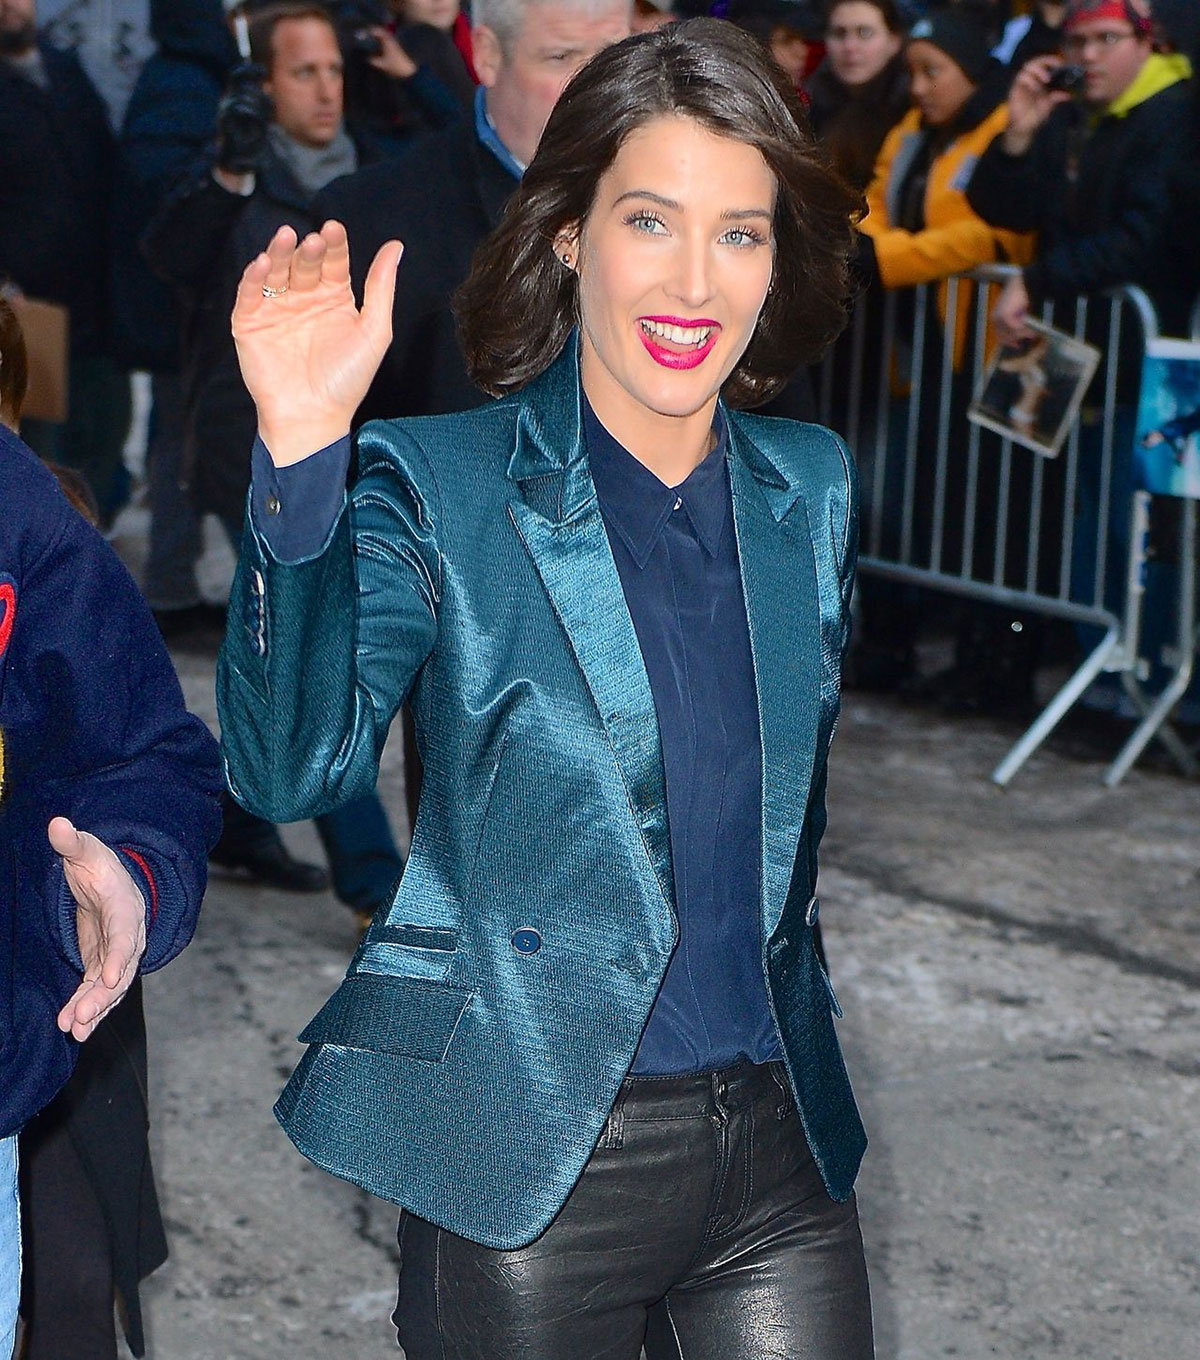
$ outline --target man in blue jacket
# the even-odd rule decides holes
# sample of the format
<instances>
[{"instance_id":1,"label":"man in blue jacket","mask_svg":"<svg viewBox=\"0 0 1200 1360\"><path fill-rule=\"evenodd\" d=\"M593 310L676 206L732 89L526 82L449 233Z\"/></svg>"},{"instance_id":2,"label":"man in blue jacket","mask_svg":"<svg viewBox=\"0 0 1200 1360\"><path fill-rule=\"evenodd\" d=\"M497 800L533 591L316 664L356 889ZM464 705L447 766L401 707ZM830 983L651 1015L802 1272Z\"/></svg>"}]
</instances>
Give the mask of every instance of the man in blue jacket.
<instances>
[{"instance_id":1,"label":"man in blue jacket","mask_svg":"<svg viewBox=\"0 0 1200 1360\"><path fill-rule=\"evenodd\" d=\"M19 1276L16 1133L67 1081L79 1045L122 997L138 971L160 967L182 949L192 935L205 884L207 851L220 829L217 796L220 780L215 743L202 723L188 714L167 651L133 581L104 541L70 506L51 474L9 430L0 427L0 730L0 1029L0 1356L11 1350Z\"/></svg>"}]
</instances>

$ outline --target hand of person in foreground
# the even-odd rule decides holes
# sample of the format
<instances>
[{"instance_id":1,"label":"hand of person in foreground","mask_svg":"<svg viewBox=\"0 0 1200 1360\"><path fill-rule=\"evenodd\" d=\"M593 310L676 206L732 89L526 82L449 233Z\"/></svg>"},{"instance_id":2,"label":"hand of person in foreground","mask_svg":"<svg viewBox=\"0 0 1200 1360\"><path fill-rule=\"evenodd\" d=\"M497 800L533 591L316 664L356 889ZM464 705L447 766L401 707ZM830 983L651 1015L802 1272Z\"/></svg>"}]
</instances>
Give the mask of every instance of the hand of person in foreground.
<instances>
[{"instance_id":1,"label":"hand of person in foreground","mask_svg":"<svg viewBox=\"0 0 1200 1360\"><path fill-rule=\"evenodd\" d=\"M244 381L257 407L260 434L277 467L298 462L348 433L353 418L391 341L395 277L403 247L398 240L382 245L367 274L362 311L357 308L351 286L348 242L344 226L331 220L299 242L292 227L280 227L265 251L248 264L241 279L232 318L232 328Z\"/></svg>"},{"instance_id":2,"label":"hand of person in foreground","mask_svg":"<svg viewBox=\"0 0 1200 1360\"><path fill-rule=\"evenodd\" d=\"M76 919L79 946L84 968L84 979L56 1018L59 1028L81 1041L89 1036L107 1013L122 999L136 975L138 964L146 947L146 907L141 893L118 856L94 835L77 830L66 817L54 817L48 825L48 838L53 849L61 856L66 882L78 906Z\"/></svg>"}]
</instances>

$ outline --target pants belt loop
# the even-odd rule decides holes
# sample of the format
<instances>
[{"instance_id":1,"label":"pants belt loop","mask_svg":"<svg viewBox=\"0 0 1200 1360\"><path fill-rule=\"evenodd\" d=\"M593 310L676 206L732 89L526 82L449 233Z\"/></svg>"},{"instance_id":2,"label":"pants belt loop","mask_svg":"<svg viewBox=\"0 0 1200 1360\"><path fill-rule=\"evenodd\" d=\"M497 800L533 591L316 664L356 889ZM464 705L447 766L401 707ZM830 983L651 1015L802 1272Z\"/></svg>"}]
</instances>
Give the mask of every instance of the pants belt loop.
<instances>
[{"instance_id":1,"label":"pants belt loop","mask_svg":"<svg viewBox=\"0 0 1200 1360\"><path fill-rule=\"evenodd\" d=\"M781 1099L776 1108L777 1119L781 1121L786 1117L795 1102L786 1071L781 1061L774 1061L769 1064L770 1074L781 1092Z\"/></svg>"},{"instance_id":2,"label":"pants belt loop","mask_svg":"<svg viewBox=\"0 0 1200 1360\"><path fill-rule=\"evenodd\" d=\"M624 1109L626 1093L623 1087L619 1092L603 1128L598 1144L599 1148L615 1150L622 1148L624 1139Z\"/></svg>"}]
</instances>

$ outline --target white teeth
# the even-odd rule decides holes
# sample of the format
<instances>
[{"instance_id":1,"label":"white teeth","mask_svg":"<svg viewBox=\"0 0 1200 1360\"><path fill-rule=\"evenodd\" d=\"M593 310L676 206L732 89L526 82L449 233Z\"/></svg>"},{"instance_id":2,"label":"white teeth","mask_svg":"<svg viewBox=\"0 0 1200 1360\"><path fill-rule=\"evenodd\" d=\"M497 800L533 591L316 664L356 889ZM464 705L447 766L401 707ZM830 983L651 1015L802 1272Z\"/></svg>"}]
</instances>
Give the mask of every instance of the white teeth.
<instances>
[{"instance_id":1,"label":"white teeth","mask_svg":"<svg viewBox=\"0 0 1200 1360\"><path fill-rule=\"evenodd\" d=\"M639 322L647 333L661 338L670 340L677 344L699 346L705 343L713 331L713 327L694 327L688 328L666 324L644 318Z\"/></svg>"}]
</instances>

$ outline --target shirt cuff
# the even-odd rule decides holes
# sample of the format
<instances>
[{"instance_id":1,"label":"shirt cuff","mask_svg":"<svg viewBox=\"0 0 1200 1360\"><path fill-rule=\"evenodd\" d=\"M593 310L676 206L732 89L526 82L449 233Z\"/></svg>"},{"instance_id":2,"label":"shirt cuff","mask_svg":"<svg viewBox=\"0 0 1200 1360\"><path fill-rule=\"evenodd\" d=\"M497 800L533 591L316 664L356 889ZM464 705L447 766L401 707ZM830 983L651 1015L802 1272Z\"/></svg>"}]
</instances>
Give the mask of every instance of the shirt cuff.
<instances>
[{"instance_id":1,"label":"shirt cuff","mask_svg":"<svg viewBox=\"0 0 1200 1360\"><path fill-rule=\"evenodd\" d=\"M253 526L280 563L296 563L317 555L325 545L339 517L346 500L346 481L351 455L351 437L347 435L297 463L281 468L276 467L260 437L255 438L251 460L250 514Z\"/></svg>"}]
</instances>

